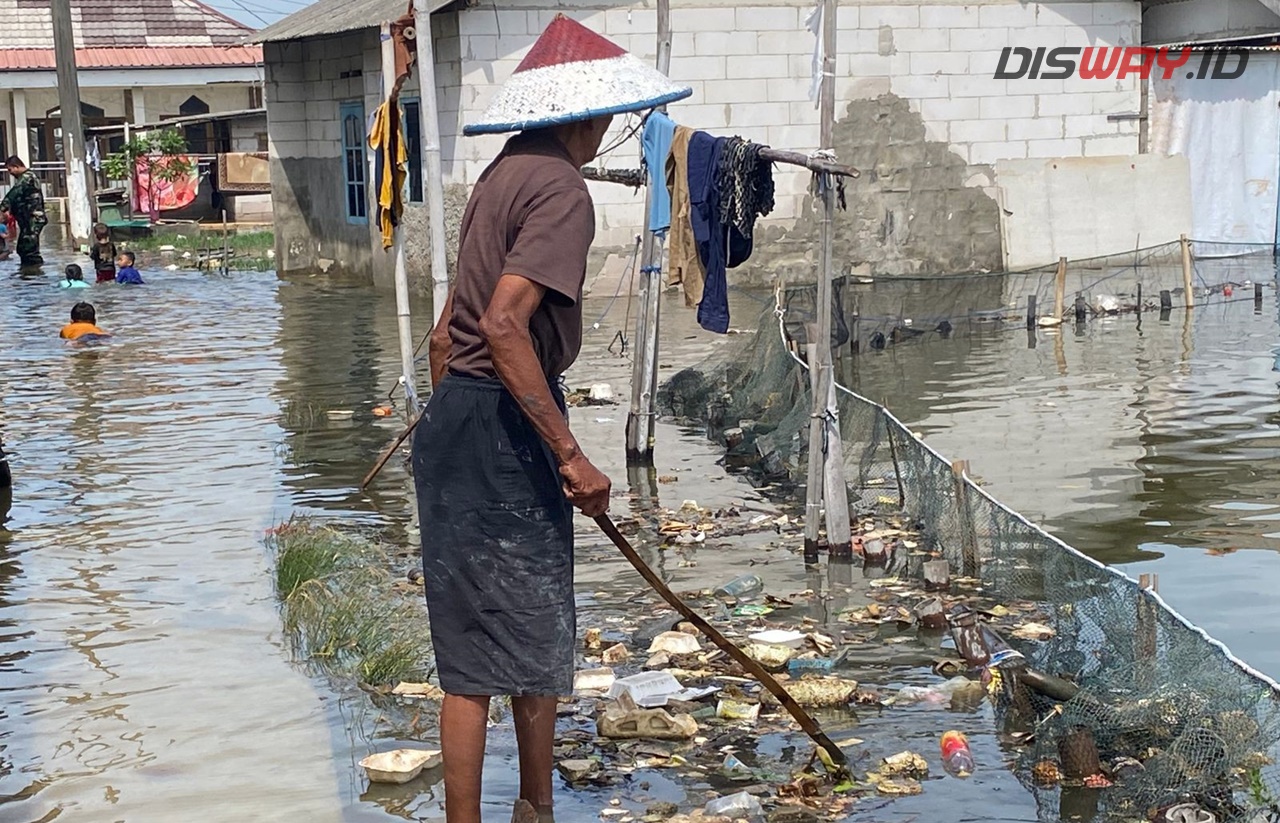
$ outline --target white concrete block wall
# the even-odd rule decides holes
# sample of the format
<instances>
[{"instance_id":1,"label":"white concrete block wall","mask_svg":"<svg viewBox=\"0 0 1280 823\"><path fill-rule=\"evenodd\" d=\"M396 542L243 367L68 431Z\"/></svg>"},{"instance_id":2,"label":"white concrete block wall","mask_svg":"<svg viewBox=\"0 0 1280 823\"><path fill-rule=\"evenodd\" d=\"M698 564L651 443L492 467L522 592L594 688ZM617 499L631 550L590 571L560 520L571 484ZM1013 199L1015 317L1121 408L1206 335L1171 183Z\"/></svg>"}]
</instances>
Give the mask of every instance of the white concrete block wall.
<instances>
[{"instance_id":1,"label":"white concrete block wall","mask_svg":"<svg viewBox=\"0 0 1280 823\"><path fill-rule=\"evenodd\" d=\"M332 37L297 43L267 44L265 48L271 53L265 83L265 100L268 111L269 153L278 158L314 157L339 158L341 153L338 113L340 101L363 98L363 80L365 40L359 37Z\"/></svg>"},{"instance_id":2,"label":"white concrete block wall","mask_svg":"<svg viewBox=\"0 0 1280 823\"><path fill-rule=\"evenodd\" d=\"M1118 81L993 79L1002 47L1119 46L1141 44L1138 0L1095 0L1070 3L1042 3L1029 0L898 2L842 0L838 16L837 115L851 102L891 93L905 99L924 122L928 139L943 142L969 165L986 166L1007 158L1128 154L1138 152L1137 121L1108 121L1108 115L1138 113L1139 91L1137 76ZM818 113L808 96L814 42L804 25L811 2L782 0L741 6L718 0L675 0L672 12L673 42L671 76L694 87L693 97L670 107L680 123L803 151L818 149ZM575 7L589 0L570 0L566 7L540 8L547 0L514 1L515 9L472 8L457 13L460 86L457 113L460 123L479 113L552 17L562 12L610 38L643 59L653 59L656 13L640 6L606 10ZM598 243L625 246L642 222L642 197L618 186L592 184L599 218ZM472 183L501 147L503 137L459 138L454 179ZM774 219L789 220L799 213L807 194L808 174L783 170L776 174L778 194ZM608 167L636 167L636 143L632 141L602 162ZM634 122L618 117L606 144Z\"/></svg>"}]
</instances>

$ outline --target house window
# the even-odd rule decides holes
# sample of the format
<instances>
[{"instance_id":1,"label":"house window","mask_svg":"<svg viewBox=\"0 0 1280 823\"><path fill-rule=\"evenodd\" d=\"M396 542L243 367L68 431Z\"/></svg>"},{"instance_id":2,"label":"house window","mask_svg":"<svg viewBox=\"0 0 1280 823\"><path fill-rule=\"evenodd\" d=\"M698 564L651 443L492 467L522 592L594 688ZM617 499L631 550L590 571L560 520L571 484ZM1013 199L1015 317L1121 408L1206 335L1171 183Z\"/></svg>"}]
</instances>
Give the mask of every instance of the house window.
<instances>
[{"instance_id":1,"label":"house window","mask_svg":"<svg viewBox=\"0 0 1280 823\"><path fill-rule=\"evenodd\" d=\"M420 100L416 98L404 98L403 103L403 122L408 160L408 201L412 203L422 203L424 199L423 193Z\"/></svg>"},{"instance_id":2,"label":"house window","mask_svg":"<svg viewBox=\"0 0 1280 823\"><path fill-rule=\"evenodd\" d=\"M365 130L363 104L358 101L340 103L339 109L341 126L347 217L349 223L367 223Z\"/></svg>"},{"instance_id":3,"label":"house window","mask_svg":"<svg viewBox=\"0 0 1280 823\"><path fill-rule=\"evenodd\" d=\"M269 149L269 136L267 132L257 132L255 135L258 152L267 152Z\"/></svg>"},{"instance_id":4,"label":"house window","mask_svg":"<svg viewBox=\"0 0 1280 823\"><path fill-rule=\"evenodd\" d=\"M183 128L184 137L189 151L199 154L206 154L217 151L214 139L213 123L205 122L189 125ZM211 113L207 103L197 96L191 96L179 106L179 116L184 117L204 115Z\"/></svg>"}]
</instances>

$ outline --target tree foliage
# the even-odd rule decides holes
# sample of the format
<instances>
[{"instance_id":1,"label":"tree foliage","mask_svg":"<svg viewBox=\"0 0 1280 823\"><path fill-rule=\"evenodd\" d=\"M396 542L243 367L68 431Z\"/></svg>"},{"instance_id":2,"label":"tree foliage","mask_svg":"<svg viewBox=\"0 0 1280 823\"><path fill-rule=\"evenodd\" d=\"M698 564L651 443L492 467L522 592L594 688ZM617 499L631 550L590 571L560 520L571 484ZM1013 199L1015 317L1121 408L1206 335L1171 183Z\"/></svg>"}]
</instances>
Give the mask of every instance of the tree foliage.
<instances>
[{"instance_id":1,"label":"tree foliage","mask_svg":"<svg viewBox=\"0 0 1280 823\"><path fill-rule=\"evenodd\" d=\"M155 181L171 182L190 175L193 170L193 163L186 157L187 147L183 134L176 128L167 128L138 134L129 139L120 150L107 156L103 161L103 167L109 179L134 181L135 169L145 171L148 181L150 200L154 205ZM153 220L156 215L153 207Z\"/></svg>"}]
</instances>

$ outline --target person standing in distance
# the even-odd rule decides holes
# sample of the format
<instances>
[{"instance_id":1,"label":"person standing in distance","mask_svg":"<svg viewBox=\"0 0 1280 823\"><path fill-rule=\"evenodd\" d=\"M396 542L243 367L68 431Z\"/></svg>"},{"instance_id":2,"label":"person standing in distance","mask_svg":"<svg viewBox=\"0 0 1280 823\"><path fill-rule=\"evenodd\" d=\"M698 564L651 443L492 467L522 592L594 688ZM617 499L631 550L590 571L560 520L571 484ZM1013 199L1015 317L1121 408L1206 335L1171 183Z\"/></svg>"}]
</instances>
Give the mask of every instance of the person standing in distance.
<instances>
[{"instance_id":1,"label":"person standing in distance","mask_svg":"<svg viewBox=\"0 0 1280 823\"><path fill-rule=\"evenodd\" d=\"M15 245L22 266L38 266L44 263L40 250L40 234L48 223L41 183L36 176L17 155L6 159L6 168L11 178L11 185L0 206L8 210L17 221L18 235Z\"/></svg>"}]
</instances>

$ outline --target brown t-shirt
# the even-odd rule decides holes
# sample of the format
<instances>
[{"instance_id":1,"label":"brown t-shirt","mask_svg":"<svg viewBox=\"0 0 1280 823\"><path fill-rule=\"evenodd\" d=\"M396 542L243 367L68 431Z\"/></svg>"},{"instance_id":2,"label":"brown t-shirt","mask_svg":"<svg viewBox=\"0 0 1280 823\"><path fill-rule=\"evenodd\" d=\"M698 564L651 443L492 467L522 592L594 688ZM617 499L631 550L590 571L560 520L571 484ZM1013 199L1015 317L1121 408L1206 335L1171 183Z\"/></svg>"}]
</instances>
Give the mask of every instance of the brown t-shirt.
<instances>
[{"instance_id":1,"label":"brown t-shirt","mask_svg":"<svg viewBox=\"0 0 1280 823\"><path fill-rule=\"evenodd\" d=\"M479 331L479 323L503 274L519 275L546 288L545 296L529 323L534 348L546 376L556 378L573 363L579 352L582 335L581 293L585 277L586 257L595 232L594 208L584 180L561 143L548 131L530 131L514 136L480 177L469 200L461 226L460 249L449 330L452 342L449 370L473 377L496 377L488 345Z\"/></svg>"}]
</instances>

